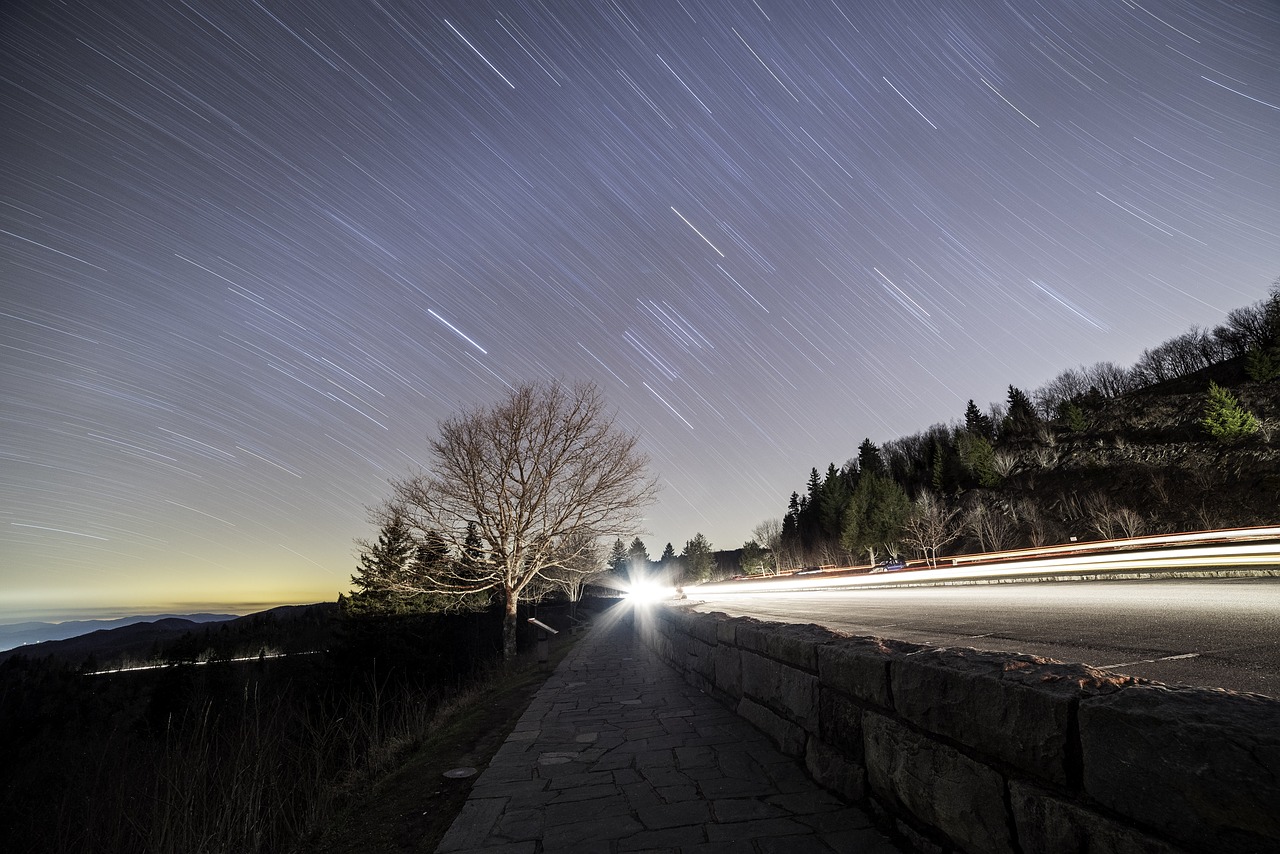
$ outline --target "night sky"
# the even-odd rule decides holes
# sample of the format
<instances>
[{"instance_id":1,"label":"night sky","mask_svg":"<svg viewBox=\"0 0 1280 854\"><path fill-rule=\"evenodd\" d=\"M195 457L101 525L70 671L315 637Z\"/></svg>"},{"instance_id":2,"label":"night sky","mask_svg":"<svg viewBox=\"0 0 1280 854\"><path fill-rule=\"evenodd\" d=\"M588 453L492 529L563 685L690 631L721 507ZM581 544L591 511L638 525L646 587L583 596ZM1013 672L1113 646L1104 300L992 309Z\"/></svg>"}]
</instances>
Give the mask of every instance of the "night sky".
<instances>
[{"instance_id":1,"label":"night sky","mask_svg":"<svg viewBox=\"0 0 1280 854\"><path fill-rule=\"evenodd\" d=\"M363 512L419 460L439 418L503 396L509 383L555 378L596 381L650 456L663 491L649 518L651 554L703 532L717 548L736 548L765 517L780 517L812 467L845 462L865 436L879 443L962 415L967 400L1001 400L1009 383L1031 390L1064 369L1106 359L1128 366L1144 348L1262 298L1280 268L1280 5L1273 2L909 2L905 0L537 2L43 0L0 7L0 618L161 609L239 608L334 599L355 568L353 538L373 534Z\"/></svg>"}]
</instances>

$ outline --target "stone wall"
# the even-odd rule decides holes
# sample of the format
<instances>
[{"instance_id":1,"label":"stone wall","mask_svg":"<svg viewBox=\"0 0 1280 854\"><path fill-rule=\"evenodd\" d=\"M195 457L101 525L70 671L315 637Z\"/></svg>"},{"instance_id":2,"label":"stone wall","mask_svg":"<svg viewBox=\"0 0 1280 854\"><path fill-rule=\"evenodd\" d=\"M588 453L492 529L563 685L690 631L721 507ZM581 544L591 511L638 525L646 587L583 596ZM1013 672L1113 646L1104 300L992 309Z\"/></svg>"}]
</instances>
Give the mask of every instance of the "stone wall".
<instances>
[{"instance_id":1,"label":"stone wall","mask_svg":"<svg viewBox=\"0 0 1280 854\"><path fill-rule=\"evenodd\" d=\"M802 759L816 781L880 812L920 851L963 852L1170 854L1177 852L1280 852L1280 701L1254 695L1203 689L1176 688L1031 656L936 648L877 638L848 637L820 627L770 623L663 606L637 615L636 626L647 644L695 684L734 707L790 755Z\"/></svg>"}]
</instances>

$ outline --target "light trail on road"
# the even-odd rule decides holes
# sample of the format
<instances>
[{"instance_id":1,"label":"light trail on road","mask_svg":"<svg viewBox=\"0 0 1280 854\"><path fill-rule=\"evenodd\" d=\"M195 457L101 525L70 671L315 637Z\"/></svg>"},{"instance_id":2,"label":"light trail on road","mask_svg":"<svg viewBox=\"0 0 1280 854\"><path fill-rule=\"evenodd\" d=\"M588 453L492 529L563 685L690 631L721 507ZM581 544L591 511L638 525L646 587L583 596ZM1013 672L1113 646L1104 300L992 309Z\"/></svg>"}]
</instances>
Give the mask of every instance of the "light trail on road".
<instances>
[{"instance_id":1,"label":"light trail on road","mask_svg":"<svg viewBox=\"0 0 1280 854\"><path fill-rule=\"evenodd\" d=\"M723 594L713 584L687 590L694 609L789 623L814 623L852 635L885 637L938 646L966 647L1032 655L1085 664L1176 685L1218 688L1280 696L1280 578L1079 581L924 587L849 586L800 592L772 591L757 595Z\"/></svg>"}]
</instances>

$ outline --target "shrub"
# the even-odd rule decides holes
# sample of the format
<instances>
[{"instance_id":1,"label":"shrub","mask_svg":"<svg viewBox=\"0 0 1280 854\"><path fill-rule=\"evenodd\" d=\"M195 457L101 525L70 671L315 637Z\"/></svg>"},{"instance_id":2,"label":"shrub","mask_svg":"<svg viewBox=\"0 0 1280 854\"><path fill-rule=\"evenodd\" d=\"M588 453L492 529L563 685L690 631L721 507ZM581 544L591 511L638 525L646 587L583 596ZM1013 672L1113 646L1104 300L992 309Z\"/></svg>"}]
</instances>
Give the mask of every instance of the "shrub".
<instances>
[{"instance_id":1,"label":"shrub","mask_svg":"<svg viewBox=\"0 0 1280 854\"><path fill-rule=\"evenodd\" d=\"M1210 381L1208 400L1201 423L1210 436L1220 443L1234 442L1257 434L1260 426L1256 417L1241 406L1233 394L1215 383Z\"/></svg>"}]
</instances>

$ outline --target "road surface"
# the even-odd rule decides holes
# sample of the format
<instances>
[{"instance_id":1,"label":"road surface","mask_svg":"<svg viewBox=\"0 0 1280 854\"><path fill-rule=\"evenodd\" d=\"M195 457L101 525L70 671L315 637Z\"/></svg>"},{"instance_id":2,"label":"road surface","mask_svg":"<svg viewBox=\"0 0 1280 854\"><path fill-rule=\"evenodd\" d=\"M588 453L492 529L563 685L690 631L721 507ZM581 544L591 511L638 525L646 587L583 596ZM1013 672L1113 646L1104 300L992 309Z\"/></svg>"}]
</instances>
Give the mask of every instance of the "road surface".
<instances>
[{"instance_id":1,"label":"road surface","mask_svg":"<svg viewBox=\"0 0 1280 854\"><path fill-rule=\"evenodd\" d=\"M689 598L700 609L781 622L816 623L853 635L878 636L940 646L956 646L1030 654L1083 664L1175 685L1188 685L1258 693L1280 698L1280 578L1076 581L1072 582L855 590L720 596L689 588Z\"/></svg>"}]
</instances>

